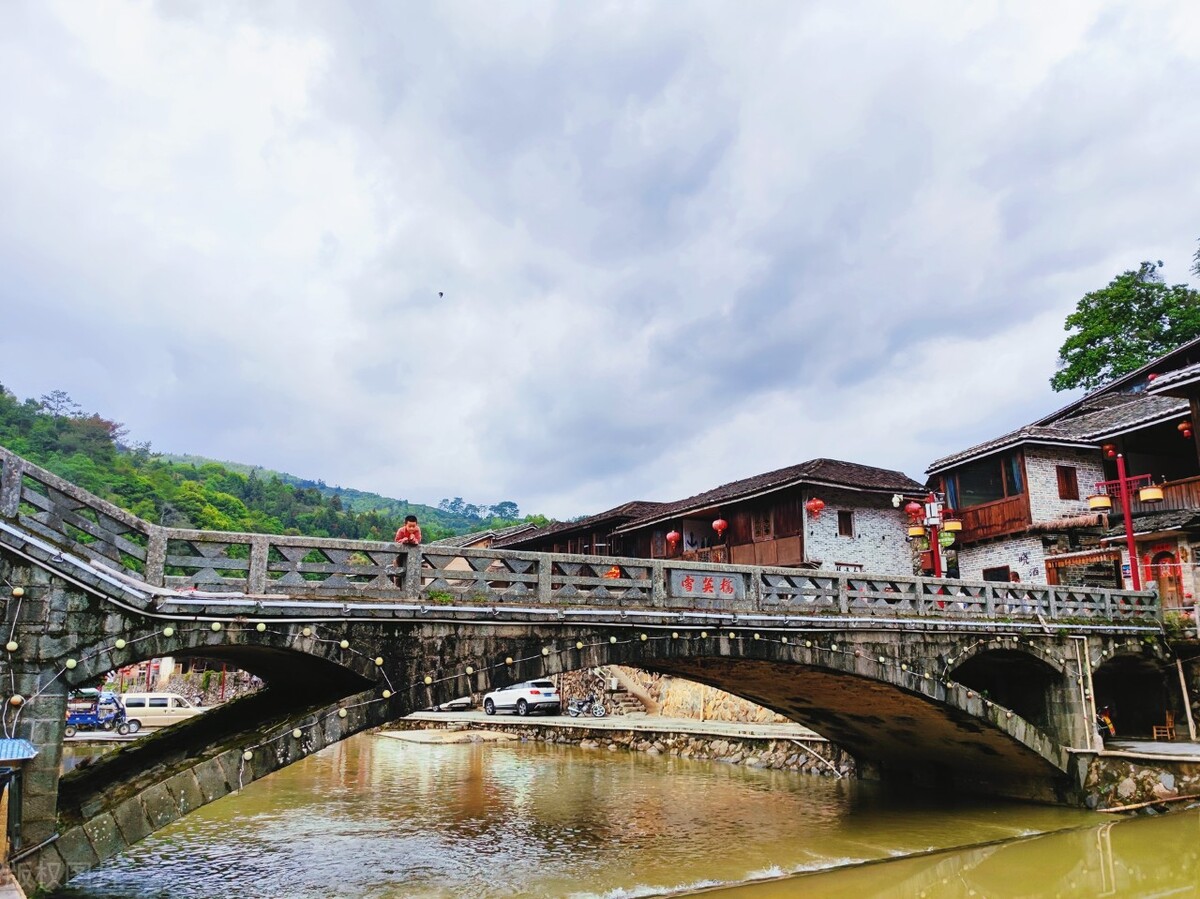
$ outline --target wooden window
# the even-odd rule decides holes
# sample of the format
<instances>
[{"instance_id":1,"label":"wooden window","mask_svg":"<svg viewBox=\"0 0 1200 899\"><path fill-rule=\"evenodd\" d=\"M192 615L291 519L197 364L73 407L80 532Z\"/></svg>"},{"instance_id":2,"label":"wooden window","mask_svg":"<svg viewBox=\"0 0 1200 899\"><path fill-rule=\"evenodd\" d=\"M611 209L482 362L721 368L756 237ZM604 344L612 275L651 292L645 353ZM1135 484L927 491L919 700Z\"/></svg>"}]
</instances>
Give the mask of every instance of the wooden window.
<instances>
[{"instance_id":1,"label":"wooden window","mask_svg":"<svg viewBox=\"0 0 1200 899\"><path fill-rule=\"evenodd\" d=\"M1010 582L1010 566L1003 566L983 569L982 574L983 581L994 582Z\"/></svg>"},{"instance_id":2,"label":"wooden window","mask_svg":"<svg viewBox=\"0 0 1200 899\"><path fill-rule=\"evenodd\" d=\"M1019 453L1015 452L967 463L950 476L945 479L948 503L953 509L963 509L1019 495L1024 493L1022 457Z\"/></svg>"},{"instance_id":3,"label":"wooden window","mask_svg":"<svg viewBox=\"0 0 1200 899\"><path fill-rule=\"evenodd\" d=\"M852 510L842 510L837 512L838 520L838 536L854 538L854 519Z\"/></svg>"},{"instance_id":4,"label":"wooden window","mask_svg":"<svg viewBox=\"0 0 1200 899\"><path fill-rule=\"evenodd\" d=\"M1072 466L1058 465L1056 468L1059 498L1066 500L1076 500L1080 498L1079 493L1076 468Z\"/></svg>"},{"instance_id":5,"label":"wooden window","mask_svg":"<svg viewBox=\"0 0 1200 899\"><path fill-rule=\"evenodd\" d=\"M772 518L772 513L770 509L758 511L751 513L752 539L754 542L772 539L773 535Z\"/></svg>"}]
</instances>

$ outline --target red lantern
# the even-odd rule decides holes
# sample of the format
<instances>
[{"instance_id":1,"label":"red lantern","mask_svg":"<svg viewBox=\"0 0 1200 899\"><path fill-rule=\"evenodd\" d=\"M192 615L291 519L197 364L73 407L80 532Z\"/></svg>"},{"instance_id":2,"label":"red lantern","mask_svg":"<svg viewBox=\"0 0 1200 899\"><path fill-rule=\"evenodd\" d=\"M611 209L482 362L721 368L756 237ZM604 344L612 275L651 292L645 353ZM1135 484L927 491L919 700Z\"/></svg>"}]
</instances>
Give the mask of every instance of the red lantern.
<instances>
[{"instance_id":1,"label":"red lantern","mask_svg":"<svg viewBox=\"0 0 1200 899\"><path fill-rule=\"evenodd\" d=\"M670 550L673 552L677 545L681 539L681 536L679 532L672 530L666 534L666 540Z\"/></svg>"},{"instance_id":2,"label":"red lantern","mask_svg":"<svg viewBox=\"0 0 1200 899\"><path fill-rule=\"evenodd\" d=\"M821 511L825 508L826 504L823 500L817 497L813 497L804 504L806 509L814 519L819 518Z\"/></svg>"},{"instance_id":3,"label":"red lantern","mask_svg":"<svg viewBox=\"0 0 1200 899\"><path fill-rule=\"evenodd\" d=\"M1151 382L1155 380L1158 376L1158 374L1156 373L1151 373L1147 376L1147 380Z\"/></svg>"},{"instance_id":4,"label":"red lantern","mask_svg":"<svg viewBox=\"0 0 1200 899\"><path fill-rule=\"evenodd\" d=\"M1186 429L1181 432L1183 437L1186 439L1190 439L1193 433L1191 429Z\"/></svg>"},{"instance_id":5,"label":"red lantern","mask_svg":"<svg viewBox=\"0 0 1200 899\"><path fill-rule=\"evenodd\" d=\"M1192 430L1192 425L1190 420L1184 420L1177 425L1177 428L1185 438L1190 437Z\"/></svg>"},{"instance_id":6,"label":"red lantern","mask_svg":"<svg viewBox=\"0 0 1200 899\"><path fill-rule=\"evenodd\" d=\"M912 519L924 518L924 506L916 501L911 501L904 506L905 513Z\"/></svg>"},{"instance_id":7,"label":"red lantern","mask_svg":"<svg viewBox=\"0 0 1200 899\"><path fill-rule=\"evenodd\" d=\"M724 519L720 517L713 521L712 526L718 537L722 537L728 526L728 524Z\"/></svg>"},{"instance_id":8,"label":"red lantern","mask_svg":"<svg viewBox=\"0 0 1200 899\"><path fill-rule=\"evenodd\" d=\"M1110 443L1102 445L1102 449L1103 453L1106 458L1115 458L1117 454L1117 449L1115 444Z\"/></svg>"}]
</instances>

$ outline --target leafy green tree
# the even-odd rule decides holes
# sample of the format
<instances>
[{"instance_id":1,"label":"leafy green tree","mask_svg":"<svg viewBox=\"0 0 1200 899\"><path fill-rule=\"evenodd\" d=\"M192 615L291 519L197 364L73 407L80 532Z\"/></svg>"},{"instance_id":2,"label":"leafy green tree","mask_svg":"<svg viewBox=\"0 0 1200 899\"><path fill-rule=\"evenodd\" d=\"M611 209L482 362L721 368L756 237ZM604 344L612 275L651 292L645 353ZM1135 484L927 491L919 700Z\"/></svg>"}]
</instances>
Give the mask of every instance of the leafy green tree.
<instances>
[{"instance_id":1,"label":"leafy green tree","mask_svg":"<svg viewBox=\"0 0 1200 899\"><path fill-rule=\"evenodd\" d=\"M1086 294L1065 321L1064 330L1073 331L1060 348L1057 373L1049 380L1054 390L1059 391L1080 387L1091 389L1143 365L1160 355L1200 335L1200 293L1183 284L1167 285L1159 273L1162 263L1143 262L1138 269L1124 272L1102 289Z\"/></svg>"},{"instance_id":2,"label":"leafy green tree","mask_svg":"<svg viewBox=\"0 0 1200 899\"><path fill-rule=\"evenodd\" d=\"M503 501L491 507L490 511L491 517L515 521L519 518L519 509L518 504L512 501Z\"/></svg>"}]
</instances>

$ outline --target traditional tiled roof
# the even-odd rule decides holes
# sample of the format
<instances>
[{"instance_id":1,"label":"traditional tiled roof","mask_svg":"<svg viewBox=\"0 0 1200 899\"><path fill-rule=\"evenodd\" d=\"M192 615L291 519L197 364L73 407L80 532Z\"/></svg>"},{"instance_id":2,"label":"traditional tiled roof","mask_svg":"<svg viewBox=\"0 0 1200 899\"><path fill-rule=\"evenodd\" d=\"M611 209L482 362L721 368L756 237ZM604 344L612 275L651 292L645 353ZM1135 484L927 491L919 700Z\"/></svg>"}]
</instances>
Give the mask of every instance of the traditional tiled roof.
<instances>
[{"instance_id":1,"label":"traditional tiled roof","mask_svg":"<svg viewBox=\"0 0 1200 899\"><path fill-rule=\"evenodd\" d=\"M600 513L572 521L556 522L532 532L519 534L494 542L494 546L509 546L534 540L538 540L551 535L559 535L570 532L591 530L597 525L609 523L620 523L651 514L664 504L650 501L631 501Z\"/></svg>"},{"instance_id":2,"label":"traditional tiled roof","mask_svg":"<svg viewBox=\"0 0 1200 899\"><path fill-rule=\"evenodd\" d=\"M1027 529L1030 533L1054 533L1070 530L1106 527L1108 522L1107 515L1103 513L1092 512L1032 522Z\"/></svg>"},{"instance_id":3,"label":"traditional tiled roof","mask_svg":"<svg viewBox=\"0 0 1200 899\"><path fill-rule=\"evenodd\" d=\"M1071 409L1071 413L1048 425L1033 424L933 462L927 470L927 474L936 474L967 461L1024 444L1038 444L1083 447L1095 447L1105 440L1135 428L1188 413L1188 401L1172 397L1143 394L1112 394L1081 403Z\"/></svg>"},{"instance_id":4,"label":"traditional tiled roof","mask_svg":"<svg viewBox=\"0 0 1200 899\"><path fill-rule=\"evenodd\" d=\"M1165 510L1160 512L1153 512L1134 516L1131 521L1133 531L1135 535L1177 530L1191 530L1200 529L1200 513L1195 510ZM1125 529L1123 519L1118 515L1111 519L1112 526L1103 533L1106 538L1125 537Z\"/></svg>"},{"instance_id":5,"label":"traditional tiled roof","mask_svg":"<svg viewBox=\"0 0 1200 899\"><path fill-rule=\"evenodd\" d=\"M504 528L480 531L449 537L430 543L431 546L463 547L482 539L492 538L493 544L502 539L513 537L528 531L537 530L537 526L530 523L522 523Z\"/></svg>"},{"instance_id":6,"label":"traditional tiled roof","mask_svg":"<svg viewBox=\"0 0 1200 899\"><path fill-rule=\"evenodd\" d=\"M1157 377L1147 388L1146 392L1153 395L1187 396L1188 392L1184 388L1190 387L1194 389L1200 380L1200 362Z\"/></svg>"},{"instance_id":7,"label":"traditional tiled roof","mask_svg":"<svg viewBox=\"0 0 1200 899\"><path fill-rule=\"evenodd\" d=\"M1200 338L1196 338L1158 357L1140 368L1112 380L1082 397L1020 429L934 461L925 473L933 475L967 461L1023 444L1034 443L1087 447L1131 429L1189 411L1186 403L1176 399L1171 406L1173 389L1200 380ZM1101 415L1106 410L1117 410L1108 415Z\"/></svg>"},{"instance_id":8,"label":"traditional tiled roof","mask_svg":"<svg viewBox=\"0 0 1200 899\"><path fill-rule=\"evenodd\" d=\"M1149 385L1156 384L1167 376L1163 371L1172 372L1200 361L1200 336L1158 357L1137 369L1116 378L1056 411L1033 423L1037 426L1053 422L1101 396L1118 392L1127 393L1136 393L1148 389ZM1149 376L1157 373L1158 377L1152 382Z\"/></svg>"},{"instance_id":9,"label":"traditional tiled roof","mask_svg":"<svg viewBox=\"0 0 1200 899\"><path fill-rule=\"evenodd\" d=\"M766 493L804 483L888 493L903 493L924 492L924 487L901 472L830 459L814 459L800 464L733 482L673 503L660 504L660 508L619 528L617 532L625 532L692 511L700 511L755 495Z\"/></svg>"}]
</instances>

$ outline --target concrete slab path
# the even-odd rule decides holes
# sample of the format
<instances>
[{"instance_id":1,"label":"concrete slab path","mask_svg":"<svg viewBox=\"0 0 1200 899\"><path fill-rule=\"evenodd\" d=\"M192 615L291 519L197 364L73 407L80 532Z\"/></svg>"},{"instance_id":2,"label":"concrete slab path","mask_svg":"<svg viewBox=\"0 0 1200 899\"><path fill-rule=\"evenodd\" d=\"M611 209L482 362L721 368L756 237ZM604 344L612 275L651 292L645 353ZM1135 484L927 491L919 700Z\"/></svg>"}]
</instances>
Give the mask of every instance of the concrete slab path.
<instances>
[{"instance_id":1,"label":"concrete slab path","mask_svg":"<svg viewBox=\"0 0 1200 899\"><path fill-rule=\"evenodd\" d=\"M759 724L740 722L710 721L639 714L616 716L574 718L564 715L534 715L524 718L513 715L487 715L483 711L474 710L459 712L416 712L401 720L432 721L448 725L479 724L522 724L567 728L584 727L595 730L662 732L684 733L701 736L761 739L786 739L825 740L821 736L799 724Z\"/></svg>"}]
</instances>

